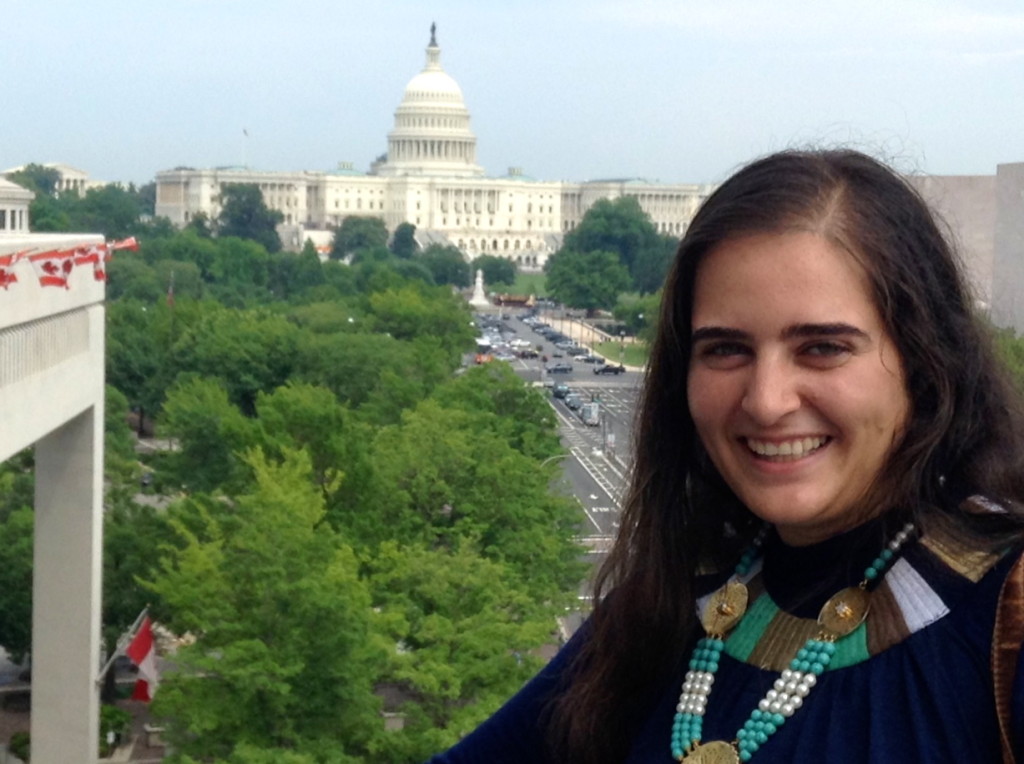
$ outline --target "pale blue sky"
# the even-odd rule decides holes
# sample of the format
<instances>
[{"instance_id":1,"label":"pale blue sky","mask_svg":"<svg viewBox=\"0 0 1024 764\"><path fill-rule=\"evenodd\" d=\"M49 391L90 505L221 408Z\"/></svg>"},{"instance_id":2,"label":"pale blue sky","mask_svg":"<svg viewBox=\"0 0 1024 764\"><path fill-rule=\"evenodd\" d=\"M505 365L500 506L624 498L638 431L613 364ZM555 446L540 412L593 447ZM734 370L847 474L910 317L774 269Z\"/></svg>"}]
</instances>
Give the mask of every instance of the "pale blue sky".
<instances>
[{"instance_id":1,"label":"pale blue sky","mask_svg":"<svg viewBox=\"0 0 1024 764\"><path fill-rule=\"evenodd\" d=\"M943 174L992 174L998 163L1024 161L1024 8L1018 0L732 0L623 2L556 0L492 3L479 0L392 1L138 0L8 0L1 15L5 38L0 48L0 170L30 161L70 163L99 179L148 182L157 171L180 165L200 167L242 163L266 170L322 170L346 159L363 171L384 149L406 82L422 68L431 21L436 21L444 68L461 84L478 140L478 160L492 176L515 166L544 181L636 176L666 182L716 182L754 155L790 145L852 143L894 160L901 169Z\"/></svg>"}]
</instances>

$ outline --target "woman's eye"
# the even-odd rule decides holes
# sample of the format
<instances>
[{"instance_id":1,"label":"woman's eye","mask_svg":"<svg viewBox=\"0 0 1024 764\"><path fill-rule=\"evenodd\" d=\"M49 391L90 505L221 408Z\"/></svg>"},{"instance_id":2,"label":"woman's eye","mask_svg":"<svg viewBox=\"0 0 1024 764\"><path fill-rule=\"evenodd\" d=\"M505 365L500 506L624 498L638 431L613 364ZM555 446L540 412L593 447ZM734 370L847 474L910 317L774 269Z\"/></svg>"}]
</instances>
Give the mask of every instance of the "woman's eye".
<instances>
[{"instance_id":1,"label":"woman's eye","mask_svg":"<svg viewBox=\"0 0 1024 764\"><path fill-rule=\"evenodd\" d=\"M749 352L746 346L739 343L729 342L723 342L710 345L702 349L700 355L708 357L728 357L745 354Z\"/></svg>"},{"instance_id":2,"label":"woman's eye","mask_svg":"<svg viewBox=\"0 0 1024 764\"><path fill-rule=\"evenodd\" d=\"M802 350L806 354L814 357L831 358L839 357L851 351L845 344L833 342L816 342L807 346Z\"/></svg>"}]
</instances>

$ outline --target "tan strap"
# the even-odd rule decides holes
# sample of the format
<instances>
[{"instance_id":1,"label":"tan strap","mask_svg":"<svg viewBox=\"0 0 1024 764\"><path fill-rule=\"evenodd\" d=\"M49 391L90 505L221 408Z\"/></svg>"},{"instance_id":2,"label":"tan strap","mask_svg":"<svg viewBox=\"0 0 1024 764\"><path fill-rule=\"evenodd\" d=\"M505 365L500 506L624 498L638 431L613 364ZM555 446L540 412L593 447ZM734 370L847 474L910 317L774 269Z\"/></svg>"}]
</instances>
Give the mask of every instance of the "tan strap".
<instances>
[{"instance_id":1,"label":"tan strap","mask_svg":"<svg viewBox=\"0 0 1024 764\"><path fill-rule=\"evenodd\" d=\"M997 608L992 648L992 666L996 709L999 725L1004 764L1015 764L1013 731L1011 725L1012 692L1021 646L1024 641L1024 555L1020 555L1011 569L1002 587Z\"/></svg>"}]
</instances>

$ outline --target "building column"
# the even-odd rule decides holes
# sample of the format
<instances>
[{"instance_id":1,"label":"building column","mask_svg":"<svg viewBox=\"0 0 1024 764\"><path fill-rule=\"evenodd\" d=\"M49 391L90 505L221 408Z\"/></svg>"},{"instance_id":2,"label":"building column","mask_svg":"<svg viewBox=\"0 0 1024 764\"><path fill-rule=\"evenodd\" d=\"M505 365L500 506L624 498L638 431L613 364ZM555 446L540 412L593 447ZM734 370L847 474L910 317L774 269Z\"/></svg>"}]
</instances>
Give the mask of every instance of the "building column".
<instances>
[{"instance_id":1,"label":"building column","mask_svg":"<svg viewBox=\"0 0 1024 764\"><path fill-rule=\"evenodd\" d=\"M101 391L97 403L35 444L35 499L31 733L33 762L40 764L95 764L98 754L99 689L97 683L100 653L102 537L103 411Z\"/></svg>"}]
</instances>

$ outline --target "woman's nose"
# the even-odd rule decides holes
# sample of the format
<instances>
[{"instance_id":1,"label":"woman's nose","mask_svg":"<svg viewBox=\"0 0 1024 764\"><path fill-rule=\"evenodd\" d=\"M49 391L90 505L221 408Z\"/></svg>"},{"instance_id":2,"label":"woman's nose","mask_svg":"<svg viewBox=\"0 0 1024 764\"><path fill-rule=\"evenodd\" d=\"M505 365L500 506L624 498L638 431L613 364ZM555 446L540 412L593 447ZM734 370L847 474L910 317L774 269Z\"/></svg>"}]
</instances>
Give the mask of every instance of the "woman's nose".
<instances>
[{"instance_id":1,"label":"woman's nose","mask_svg":"<svg viewBox=\"0 0 1024 764\"><path fill-rule=\"evenodd\" d=\"M781 360L766 360L758 359L750 368L750 374L746 384L741 405L744 412L760 425L771 425L800 407L800 396L798 392L798 380L796 372Z\"/></svg>"}]
</instances>

